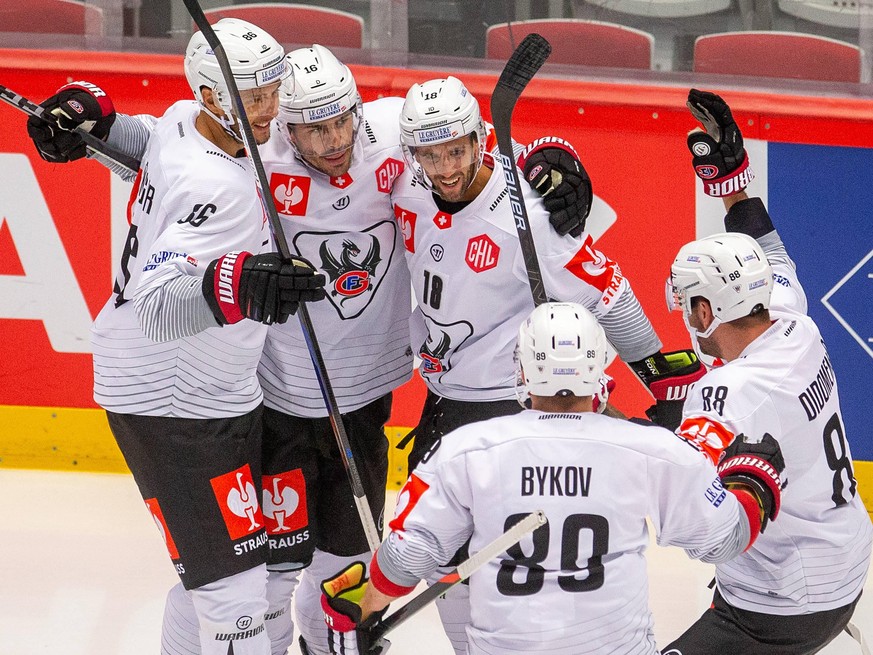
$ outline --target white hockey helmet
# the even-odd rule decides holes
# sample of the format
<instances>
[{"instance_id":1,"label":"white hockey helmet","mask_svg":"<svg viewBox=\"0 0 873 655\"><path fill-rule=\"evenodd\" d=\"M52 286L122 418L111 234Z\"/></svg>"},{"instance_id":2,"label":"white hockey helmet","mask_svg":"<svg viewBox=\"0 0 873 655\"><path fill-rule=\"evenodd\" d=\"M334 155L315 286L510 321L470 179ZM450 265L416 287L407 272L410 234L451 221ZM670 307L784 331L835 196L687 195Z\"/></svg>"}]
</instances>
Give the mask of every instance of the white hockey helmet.
<instances>
[{"instance_id":1,"label":"white hockey helmet","mask_svg":"<svg viewBox=\"0 0 873 655\"><path fill-rule=\"evenodd\" d=\"M748 316L759 308L768 309L773 287L773 276L772 269L762 249L755 239L743 233L733 232L717 234L688 243L680 249L671 267L672 298L668 296L668 304L672 310L681 310L692 336L709 337L719 324ZM715 319L706 331L698 332L688 324L688 318L691 313L691 305L693 297L703 297L710 302Z\"/></svg>"},{"instance_id":2,"label":"white hockey helmet","mask_svg":"<svg viewBox=\"0 0 873 655\"><path fill-rule=\"evenodd\" d=\"M285 79L292 73L285 63L283 47L265 31L252 24L237 18L223 18L212 26L225 51L238 89L242 91L267 86ZM229 115L234 114L230 94L221 71L217 58L202 32L193 33L187 47L184 62L185 75L196 99L203 104L201 88L205 86L213 91L218 105Z\"/></svg>"},{"instance_id":3,"label":"white hockey helmet","mask_svg":"<svg viewBox=\"0 0 873 655\"><path fill-rule=\"evenodd\" d=\"M443 79L435 79L419 84L414 84L408 91L400 116L401 142L405 159L418 180L428 189L433 189L432 184L414 155L416 148L452 141L462 136L472 134L476 136L478 151L475 173L481 167L485 151L486 132L477 101L460 80L452 76Z\"/></svg>"},{"instance_id":4,"label":"white hockey helmet","mask_svg":"<svg viewBox=\"0 0 873 655\"><path fill-rule=\"evenodd\" d=\"M582 306L574 303L550 302L538 306L520 327L516 349L517 393L523 405L528 395L545 396L595 396L601 392L602 380L608 359L608 344L604 331L592 313Z\"/></svg>"},{"instance_id":5,"label":"white hockey helmet","mask_svg":"<svg viewBox=\"0 0 873 655\"><path fill-rule=\"evenodd\" d=\"M349 68L337 59L328 48L314 43L312 47L294 50L286 56L286 62L293 72L293 76L285 81L280 88L280 101L279 118L283 123L298 124L314 123L329 119L355 108L360 114L361 100L354 78Z\"/></svg>"}]
</instances>

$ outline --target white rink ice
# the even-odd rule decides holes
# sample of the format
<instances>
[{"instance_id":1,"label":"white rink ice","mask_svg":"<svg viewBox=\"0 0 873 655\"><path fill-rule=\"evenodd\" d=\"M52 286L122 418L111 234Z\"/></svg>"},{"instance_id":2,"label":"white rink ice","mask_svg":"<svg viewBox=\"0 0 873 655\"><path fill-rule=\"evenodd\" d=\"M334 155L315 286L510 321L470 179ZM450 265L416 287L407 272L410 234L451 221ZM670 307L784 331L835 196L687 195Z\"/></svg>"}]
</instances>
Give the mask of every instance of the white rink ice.
<instances>
[{"instance_id":1,"label":"white rink ice","mask_svg":"<svg viewBox=\"0 0 873 655\"><path fill-rule=\"evenodd\" d=\"M164 594L177 580L157 530L146 513L132 478L126 475L0 470L0 655L62 654L67 655L158 655ZM663 647L707 607L711 593L706 586L712 576L712 567L688 559L681 550L653 547L649 548L650 596L658 642ZM452 653L432 606L393 633L391 654L439 655ZM873 642L873 574L852 621L866 633L868 642ZM828 655L854 655L861 652L856 642L843 634L821 653Z\"/></svg>"}]
</instances>

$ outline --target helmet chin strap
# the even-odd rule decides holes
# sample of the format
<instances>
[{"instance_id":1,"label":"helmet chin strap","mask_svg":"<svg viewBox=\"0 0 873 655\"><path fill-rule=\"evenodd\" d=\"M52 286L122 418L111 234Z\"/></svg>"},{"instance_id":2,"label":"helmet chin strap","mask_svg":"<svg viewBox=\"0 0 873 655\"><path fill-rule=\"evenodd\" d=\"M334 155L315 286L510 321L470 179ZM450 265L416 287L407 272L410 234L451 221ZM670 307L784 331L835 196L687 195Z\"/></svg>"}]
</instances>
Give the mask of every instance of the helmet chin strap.
<instances>
[{"instance_id":1,"label":"helmet chin strap","mask_svg":"<svg viewBox=\"0 0 873 655\"><path fill-rule=\"evenodd\" d=\"M699 360L708 370L722 365L720 358L707 354L703 352L699 343L698 338L709 338L715 330L721 323L721 319L716 317L710 325L704 332L700 332L690 325L687 314L683 313L683 319L687 330L691 339L693 349Z\"/></svg>"},{"instance_id":2,"label":"helmet chin strap","mask_svg":"<svg viewBox=\"0 0 873 655\"><path fill-rule=\"evenodd\" d=\"M241 136L234 131L233 127L237 126L238 121L232 113L226 111L224 116L219 116L213 112L201 101L201 109L221 126L224 131L231 137L242 145L244 145L244 142ZM228 116L233 117L233 121L228 120Z\"/></svg>"}]
</instances>

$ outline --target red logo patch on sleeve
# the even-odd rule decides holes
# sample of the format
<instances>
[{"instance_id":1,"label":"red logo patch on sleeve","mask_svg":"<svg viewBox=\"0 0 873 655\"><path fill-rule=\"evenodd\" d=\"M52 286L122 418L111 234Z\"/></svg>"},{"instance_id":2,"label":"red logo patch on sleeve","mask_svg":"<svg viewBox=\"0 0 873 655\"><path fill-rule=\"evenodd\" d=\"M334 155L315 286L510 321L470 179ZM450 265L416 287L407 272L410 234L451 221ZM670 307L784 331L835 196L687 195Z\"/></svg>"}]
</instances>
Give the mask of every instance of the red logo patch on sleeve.
<instances>
[{"instance_id":1,"label":"red logo patch on sleeve","mask_svg":"<svg viewBox=\"0 0 873 655\"><path fill-rule=\"evenodd\" d=\"M383 193L390 193L394 182L403 172L405 167L405 163L394 158L389 157L376 169L375 173L377 190Z\"/></svg>"},{"instance_id":2,"label":"red logo patch on sleeve","mask_svg":"<svg viewBox=\"0 0 873 655\"><path fill-rule=\"evenodd\" d=\"M429 489L429 485L412 473L398 495L396 504L395 517L389 524L390 529L396 531L401 531L405 530L404 523L406 519L415 507L423 494Z\"/></svg>"},{"instance_id":3,"label":"red logo patch on sleeve","mask_svg":"<svg viewBox=\"0 0 873 655\"><path fill-rule=\"evenodd\" d=\"M415 253L415 228L417 216L415 213L404 209L398 205L394 204L394 212L395 216L403 235L405 248L409 253Z\"/></svg>"},{"instance_id":4,"label":"red logo patch on sleeve","mask_svg":"<svg viewBox=\"0 0 873 655\"><path fill-rule=\"evenodd\" d=\"M281 473L263 476L263 500L262 505L268 534L278 534L296 531L308 525L307 501L304 477L301 468Z\"/></svg>"},{"instance_id":5,"label":"red logo patch on sleeve","mask_svg":"<svg viewBox=\"0 0 873 655\"><path fill-rule=\"evenodd\" d=\"M280 173L272 173L270 180L270 189L274 204L278 213L287 216L301 216L306 214L311 183L311 178L304 176L293 176Z\"/></svg>"},{"instance_id":6,"label":"red logo patch on sleeve","mask_svg":"<svg viewBox=\"0 0 873 655\"><path fill-rule=\"evenodd\" d=\"M179 554L158 502L156 498L144 499L144 501L161 535L164 540L170 557L174 561L179 559Z\"/></svg>"},{"instance_id":7,"label":"red logo patch on sleeve","mask_svg":"<svg viewBox=\"0 0 873 655\"><path fill-rule=\"evenodd\" d=\"M620 268L616 262L610 259L599 251L593 248L593 241L590 235L587 235L582 247L565 266L568 271L592 287L600 291L602 304L609 305L624 279Z\"/></svg>"},{"instance_id":8,"label":"red logo patch on sleeve","mask_svg":"<svg viewBox=\"0 0 873 655\"><path fill-rule=\"evenodd\" d=\"M264 519L258 501L257 493L249 466L245 465L238 469L211 479L212 487L231 539L235 540L253 533L263 527Z\"/></svg>"}]
</instances>

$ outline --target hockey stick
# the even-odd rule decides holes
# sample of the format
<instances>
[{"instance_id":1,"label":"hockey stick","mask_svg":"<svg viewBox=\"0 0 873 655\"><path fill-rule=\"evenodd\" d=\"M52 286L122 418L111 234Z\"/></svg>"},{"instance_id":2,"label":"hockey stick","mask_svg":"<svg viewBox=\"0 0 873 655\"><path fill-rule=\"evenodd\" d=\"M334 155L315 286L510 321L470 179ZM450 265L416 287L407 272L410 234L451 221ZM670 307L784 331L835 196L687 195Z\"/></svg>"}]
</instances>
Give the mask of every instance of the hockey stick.
<instances>
[{"instance_id":1,"label":"hockey stick","mask_svg":"<svg viewBox=\"0 0 873 655\"><path fill-rule=\"evenodd\" d=\"M188 12L214 52L231 97L232 104L239 123L247 157L256 174L259 196L269 221L278 250L283 259L290 261L291 255L279 217L271 196L269 183L231 68L222 44L213 30L197 0L183 0ZM329 414L329 418L350 483L358 513L371 551L375 551L380 542L379 533L372 515L333 391L328 377L326 368L305 303L301 303L297 313L323 398Z\"/></svg>"},{"instance_id":2,"label":"hockey stick","mask_svg":"<svg viewBox=\"0 0 873 655\"><path fill-rule=\"evenodd\" d=\"M509 195L510 204L513 214L535 307L548 301L544 288L541 270L538 262L534 240L530 231L527 212L520 190L520 182L513 151L511 133L511 117L516 104L524 89L549 56L551 49L549 42L539 34L533 33L525 37L513 53L502 71L492 96L490 106L500 159Z\"/></svg>"},{"instance_id":3,"label":"hockey stick","mask_svg":"<svg viewBox=\"0 0 873 655\"><path fill-rule=\"evenodd\" d=\"M459 565L452 571L430 586L371 629L370 634L374 646L384 639L386 634L396 628L453 587L471 576L474 572L518 542L525 536L546 523L547 519L543 511L538 510L530 513L509 529Z\"/></svg>"},{"instance_id":4,"label":"hockey stick","mask_svg":"<svg viewBox=\"0 0 873 655\"><path fill-rule=\"evenodd\" d=\"M72 131L81 137L85 144L88 151L98 153L135 174L139 169L140 165L139 161L118 151L77 125ZM43 108L11 90L7 87L0 85L0 99L27 114L41 119L53 125L58 124L51 116L46 114Z\"/></svg>"}]
</instances>

